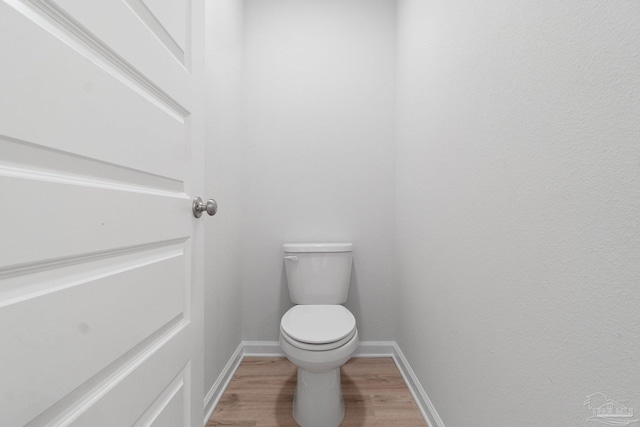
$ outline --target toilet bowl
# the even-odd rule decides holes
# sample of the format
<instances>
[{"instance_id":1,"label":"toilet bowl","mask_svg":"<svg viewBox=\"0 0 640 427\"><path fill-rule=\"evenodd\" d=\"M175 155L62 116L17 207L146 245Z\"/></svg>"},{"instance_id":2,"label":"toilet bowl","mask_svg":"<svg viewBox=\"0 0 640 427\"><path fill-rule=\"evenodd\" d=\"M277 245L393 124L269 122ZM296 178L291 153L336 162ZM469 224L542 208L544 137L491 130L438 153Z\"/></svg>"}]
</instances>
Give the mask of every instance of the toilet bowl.
<instances>
[{"instance_id":1,"label":"toilet bowl","mask_svg":"<svg viewBox=\"0 0 640 427\"><path fill-rule=\"evenodd\" d=\"M351 356L358 346L358 335L353 315L342 305L298 305L290 309L282 318L280 332L280 345L287 358L298 368L296 391L293 404L293 415L297 423L304 427L334 427L339 425L344 416L344 401L342 396L340 380L340 368Z\"/></svg>"}]
</instances>

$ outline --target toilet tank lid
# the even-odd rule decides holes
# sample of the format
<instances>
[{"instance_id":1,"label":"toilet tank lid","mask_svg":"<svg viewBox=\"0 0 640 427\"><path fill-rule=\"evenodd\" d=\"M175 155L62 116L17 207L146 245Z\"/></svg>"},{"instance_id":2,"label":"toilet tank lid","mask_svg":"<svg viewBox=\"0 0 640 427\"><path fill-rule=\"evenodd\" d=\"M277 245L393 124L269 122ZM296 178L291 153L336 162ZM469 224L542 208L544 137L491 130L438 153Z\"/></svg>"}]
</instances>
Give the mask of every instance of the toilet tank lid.
<instances>
[{"instance_id":1,"label":"toilet tank lid","mask_svg":"<svg viewBox=\"0 0 640 427\"><path fill-rule=\"evenodd\" d=\"M315 253L323 253L346 252L352 252L353 248L353 243L288 243L283 245L284 252L291 253L298 253L302 252Z\"/></svg>"}]
</instances>

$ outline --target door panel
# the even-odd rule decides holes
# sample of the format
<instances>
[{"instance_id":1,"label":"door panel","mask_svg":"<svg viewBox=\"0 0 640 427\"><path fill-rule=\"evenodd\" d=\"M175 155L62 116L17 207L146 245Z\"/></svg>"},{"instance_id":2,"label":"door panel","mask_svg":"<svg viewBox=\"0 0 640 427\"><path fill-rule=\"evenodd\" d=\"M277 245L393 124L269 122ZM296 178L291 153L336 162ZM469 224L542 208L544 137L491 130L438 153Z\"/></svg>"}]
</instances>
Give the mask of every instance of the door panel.
<instances>
[{"instance_id":1,"label":"door panel","mask_svg":"<svg viewBox=\"0 0 640 427\"><path fill-rule=\"evenodd\" d=\"M169 417L174 421L171 427L185 425L187 416L185 412L190 365L184 366L179 358L171 357L179 348L170 348L184 342L184 338L177 338L166 344L156 352L148 352L149 357L127 375L121 375L122 381L116 383L105 395L100 397L99 405L94 405L70 424L74 426L110 427L115 426L143 426L156 425L162 418ZM145 381L146 385L140 393L139 381ZM139 410L142 406L147 408L141 416ZM179 372L176 377L175 372ZM123 396L127 397L126 401Z\"/></svg>"},{"instance_id":2,"label":"door panel","mask_svg":"<svg viewBox=\"0 0 640 427\"><path fill-rule=\"evenodd\" d=\"M189 199L184 195L140 189L118 188L105 183L84 181L57 174L53 176L31 169L3 169L0 173L4 185L8 186L3 195L16 206L1 214L4 224L24 224L29 228L27 233L23 227L6 227L3 233L3 239L13 242L11 249L0 261L0 265L5 266L0 275L10 275L33 267L34 257L40 266L43 262L74 262L89 257L113 255L145 245L167 243L188 238L190 229L185 221L177 222L172 220L179 216L188 216L190 207Z\"/></svg>"},{"instance_id":3,"label":"door panel","mask_svg":"<svg viewBox=\"0 0 640 427\"><path fill-rule=\"evenodd\" d=\"M124 64L118 69L106 56L92 49L79 38L67 35L54 28L55 33L48 32L40 25L4 4L0 4L0 50L5 58L12 58L2 68L1 93L11 95L0 97L0 115L3 119L3 135L19 140L162 176L180 180L186 174L187 154L185 140L185 123L189 121L187 107L170 100L164 91L154 87L150 81ZM56 33L67 38L61 40ZM140 55L149 54L143 50Z\"/></svg>"},{"instance_id":4,"label":"door panel","mask_svg":"<svg viewBox=\"0 0 640 427\"><path fill-rule=\"evenodd\" d=\"M192 171L202 151L199 63L191 62L192 52L201 56L203 1L176 2L183 10L168 22L162 4L147 7L141 0L114 1L110 0L5 0L0 3L0 54L6 59L0 69L0 319L0 426L55 426L199 425L202 421L202 357L197 340L201 340L200 272L201 240L196 237L197 223L190 212L192 193L200 188L201 171Z\"/></svg>"},{"instance_id":5,"label":"door panel","mask_svg":"<svg viewBox=\"0 0 640 427\"><path fill-rule=\"evenodd\" d=\"M155 14L140 0L128 0L105 2L78 2L74 0L57 0L57 13L72 16L79 28L90 28L94 38L104 42L128 63L187 109L190 110L188 91L190 86L184 82L191 64L185 60L189 58L190 46L184 46L185 30L191 26L186 14L191 3L183 0L160 1L161 5L166 5L171 9L176 9L174 14L166 17ZM179 45L166 28L170 20L182 21L181 26L183 43ZM118 22L118 31L113 31L113 22ZM140 54L143 47L144 54ZM135 40L135 44L130 43Z\"/></svg>"}]
</instances>

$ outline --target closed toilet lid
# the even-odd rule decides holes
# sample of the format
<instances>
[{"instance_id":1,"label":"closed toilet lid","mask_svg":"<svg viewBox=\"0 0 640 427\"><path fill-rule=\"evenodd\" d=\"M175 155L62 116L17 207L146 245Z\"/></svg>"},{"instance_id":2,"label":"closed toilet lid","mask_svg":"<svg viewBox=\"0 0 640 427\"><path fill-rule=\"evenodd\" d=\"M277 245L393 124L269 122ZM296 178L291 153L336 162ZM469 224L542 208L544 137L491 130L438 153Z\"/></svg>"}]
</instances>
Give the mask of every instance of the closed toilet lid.
<instances>
[{"instance_id":1,"label":"closed toilet lid","mask_svg":"<svg viewBox=\"0 0 640 427\"><path fill-rule=\"evenodd\" d=\"M340 305L297 305L288 310L282 318L281 323L281 329L290 337L297 341L312 344L324 344L339 341L352 334L356 325L355 317L344 307Z\"/></svg>"}]
</instances>

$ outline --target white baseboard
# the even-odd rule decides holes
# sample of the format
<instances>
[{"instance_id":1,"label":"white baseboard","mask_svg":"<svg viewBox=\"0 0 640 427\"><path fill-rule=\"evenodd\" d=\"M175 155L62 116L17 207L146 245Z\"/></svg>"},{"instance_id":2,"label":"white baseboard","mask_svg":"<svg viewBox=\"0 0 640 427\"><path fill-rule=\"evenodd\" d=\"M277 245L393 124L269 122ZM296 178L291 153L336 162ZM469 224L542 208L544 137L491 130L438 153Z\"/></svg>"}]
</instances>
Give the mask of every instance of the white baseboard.
<instances>
[{"instance_id":1,"label":"white baseboard","mask_svg":"<svg viewBox=\"0 0 640 427\"><path fill-rule=\"evenodd\" d=\"M393 342L394 352L393 358L404 380L412 394L415 401L429 427L445 427L444 423L438 414L435 408L408 362L401 350L395 341Z\"/></svg>"},{"instance_id":2,"label":"white baseboard","mask_svg":"<svg viewBox=\"0 0 640 427\"><path fill-rule=\"evenodd\" d=\"M206 425L222 396L243 358L243 342L241 342L236 349L218 377L205 397L204 402L204 410L205 416L203 425Z\"/></svg>"},{"instance_id":3,"label":"white baseboard","mask_svg":"<svg viewBox=\"0 0 640 427\"><path fill-rule=\"evenodd\" d=\"M360 343L352 357L393 357L395 353L395 342L391 341L365 341ZM247 357L285 357L281 349L278 341L243 341L244 348L243 355Z\"/></svg>"},{"instance_id":4,"label":"white baseboard","mask_svg":"<svg viewBox=\"0 0 640 427\"><path fill-rule=\"evenodd\" d=\"M246 357L286 357L280 347L279 341L243 341L243 355Z\"/></svg>"},{"instance_id":5,"label":"white baseboard","mask_svg":"<svg viewBox=\"0 0 640 427\"><path fill-rule=\"evenodd\" d=\"M395 342L391 341L363 341L359 343L358 347L352 356L353 357L393 357L395 349Z\"/></svg>"},{"instance_id":6,"label":"white baseboard","mask_svg":"<svg viewBox=\"0 0 640 427\"><path fill-rule=\"evenodd\" d=\"M429 427L446 427L399 347L395 341L362 341L354 353L352 357L392 357L411 393L421 413ZM208 421L237 368L244 357L284 357L278 341L242 341L230 359L205 398L205 410L206 416L204 424Z\"/></svg>"}]
</instances>

